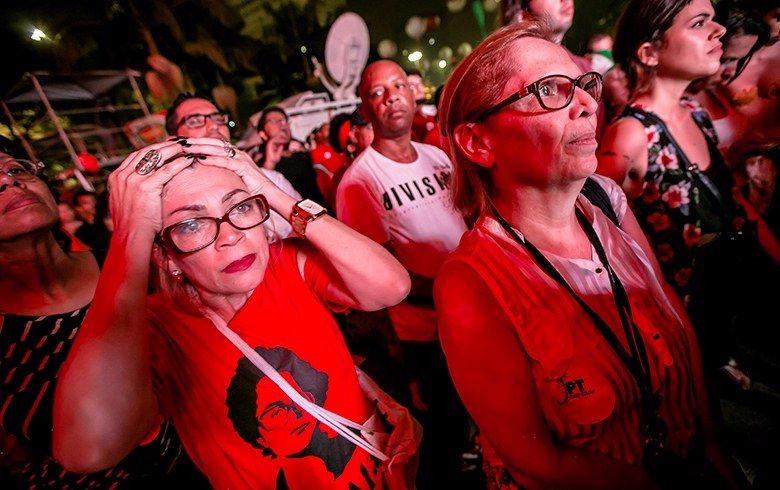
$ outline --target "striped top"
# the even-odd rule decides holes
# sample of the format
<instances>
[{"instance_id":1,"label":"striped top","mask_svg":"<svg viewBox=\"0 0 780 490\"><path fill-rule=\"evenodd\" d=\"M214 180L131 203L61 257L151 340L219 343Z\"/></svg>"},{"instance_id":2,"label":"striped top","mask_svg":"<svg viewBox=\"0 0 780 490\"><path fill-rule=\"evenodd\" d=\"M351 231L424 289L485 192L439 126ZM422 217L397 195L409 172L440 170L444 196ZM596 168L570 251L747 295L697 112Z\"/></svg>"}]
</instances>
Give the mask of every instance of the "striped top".
<instances>
[{"instance_id":1,"label":"striped top","mask_svg":"<svg viewBox=\"0 0 780 490\"><path fill-rule=\"evenodd\" d=\"M598 452L630 464L640 464L643 452L640 434L641 396L636 382L584 310L565 289L545 273L522 246L516 243L492 216L483 216L463 238L459 247L447 260L462 262L479 274L513 325L518 344L530 357L539 401L553 440L562 445ZM614 269L626 288L635 320L647 348L653 386L661 399L660 413L670 429L666 445L671 452L683 456L687 454L697 429L693 373L699 372L694 335L678 318L655 276L649 261L637 243L609 220L601 211L580 195L577 204L594 227ZM626 340L613 297L608 275L593 249L591 260L563 258L541 250L582 299L609 325L626 348ZM594 176L607 192L620 221L626 215L626 198L612 181ZM490 326L485 325L485 335L490 335Z\"/></svg>"},{"instance_id":2,"label":"striped top","mask_svg":"<svg viewBox=\"0 0 780 490\"><path fill-rule=\"evenodd\" d=\"M54 391L56 376L70 349L89 305L74 311L46 316L25 316L0 313L0 473L8 472L17 488L130 488L142 481L161 478L168 473L181 453L181 446L171 426L164 424L157 438L133 452L117 466L107 471L86 475L68 473L51 457L52 415Z\"/></svg>"}]
</instances>

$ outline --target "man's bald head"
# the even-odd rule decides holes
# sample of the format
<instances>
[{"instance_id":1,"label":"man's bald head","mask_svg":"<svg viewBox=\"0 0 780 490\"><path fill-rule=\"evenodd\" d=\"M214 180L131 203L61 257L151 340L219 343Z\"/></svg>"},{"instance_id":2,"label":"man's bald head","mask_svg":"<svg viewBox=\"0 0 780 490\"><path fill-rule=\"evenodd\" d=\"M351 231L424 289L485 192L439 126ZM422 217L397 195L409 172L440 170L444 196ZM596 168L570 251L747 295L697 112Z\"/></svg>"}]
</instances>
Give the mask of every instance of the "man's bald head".
<instances>
[{"instance_id":1,"label":"man's bald head","mask_svg":"<svg viewBox=\"0 0 780 490\"><path fill-rule=\"evenodd\" d=\"M367 84L371 80L376 79L378 73L383 73L388 70L397 72L405 76L405 71L396 63L390 60L379 60L369 64L363 71L361 75L361 80L358 89L358 93L362 100L365 101L364 91L366 90Z\"/></svg>"},{"instance_id":2,"label":"man's bald head","mask_svg":"<svg viewBox=\"0 0 780 490\"><path fill-rule=\"evenodd\" d=\"M393 138L406 134L410 134L413 115L416 105L407 81L406 73L397 63L387 60L382 60L371 63L363 72L359 88L359 94L362 100L361 111L364 117L372 123L376 138Z\"/></svg>"}]
</instances>

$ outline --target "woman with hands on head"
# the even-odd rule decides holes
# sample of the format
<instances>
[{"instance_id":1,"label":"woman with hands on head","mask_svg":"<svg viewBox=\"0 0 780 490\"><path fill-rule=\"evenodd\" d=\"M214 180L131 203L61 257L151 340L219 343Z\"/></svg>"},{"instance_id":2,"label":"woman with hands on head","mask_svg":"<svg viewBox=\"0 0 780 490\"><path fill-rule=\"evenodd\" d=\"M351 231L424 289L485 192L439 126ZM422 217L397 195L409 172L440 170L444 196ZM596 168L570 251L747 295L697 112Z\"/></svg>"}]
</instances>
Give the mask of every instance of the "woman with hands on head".
<instances>
[{"instance_id":1,"label":"woman with hands on head","mask_svg":"<svg viewBox=\"0 0 780 490\"><path fill-rule=\"evenodd\" d=\"M324 214L313 202L295 200L274 186L244 153L224 141L205 138L178 139L148 147L129 156L109 179L115 230L95 300L61 376L62 381L56 397L54 451L64 466L85 471L109 466L138 444L159 415L169 416L180 431L187 452L215 488L372 488L380 471L380 461L315 419L295 398L299 397L361 424L375 413L364 397L342 336L326 307L374 310L398 303L407 293L411 284L406 271L385 249ZM228 328L271 365L296 393L285 391L257 370L221 332ZM261 225L271 209L287 217L301 239L269 244ZM147 282L152 269L157 269L159 292L147 297Z\"/></svg>"},{"instance_id":2,"label":"woman with hands on head","mask_svg":"<svg viewBox=\"0 0 780 490\"><path fill-rule=\"evenodd\" d=\"M216 138L230 143L229 116L219 111L214 101L206 96L184 93L179 95L168 109L166 117L166 129L170 135L186 138ZM287 219L272 211L270 217L263 225L280 238L286 238L292 235L293 231ZM262 167L262 171L269 180L292 197L300 199L300 195L283 175L275 170Z\"/></svg>"},{"instance_id":3,"label":"woman with hands on head","mask_svg":"<svg viewBox=\"0 0 780 490\"><path fill-rule=\"evenodd\" d=\"M538 23L526 23L496 30L456 67L445 87L440 108L442 127L450 141L454 160L453 201L471 227L441 269L433 288L439 319L439 334L454 384L481 432L490 488L665 488L698 484L707 488L738 487L732 468L713 437L696 342L680 304L666 294L653 255L617 184L596 175L596 112L603 84L599 73L581 73L564 49L551 42L548 30ZM579 193L589 178L603 199L590 199ZM711 468L707 480L696 477L698 468ZM608 205L615 214L619 227L604 214Z\"/></svg>"}]
</instances>

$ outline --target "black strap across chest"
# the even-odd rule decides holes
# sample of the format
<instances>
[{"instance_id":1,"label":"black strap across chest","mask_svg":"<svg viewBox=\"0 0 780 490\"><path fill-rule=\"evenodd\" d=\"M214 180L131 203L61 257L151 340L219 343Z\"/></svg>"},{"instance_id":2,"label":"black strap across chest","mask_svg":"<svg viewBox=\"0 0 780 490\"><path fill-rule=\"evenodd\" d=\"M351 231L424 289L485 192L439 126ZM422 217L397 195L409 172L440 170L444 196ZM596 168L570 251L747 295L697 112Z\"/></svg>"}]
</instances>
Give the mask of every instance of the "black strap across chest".
<instances>
[{"instance_id":1,"label":"black strap across chest","mask_svg":"<svg viewBox=\"0 0 780 490\"><path fill-rule=\"evenodd\" d=\"M626 112L629 116L634 117L638 114L650 121L661 129L673 147L682 167L687 173L692 181L702 190L709 193L713 205L718 206L720 211L724 211L724 200L722 194L716 184L705 173L701 171L698 165L690 160L672 134L663 120L654 113L631 107L628 107ZM710 157L710 167L714 168L723 163L717 159L721 158L716 142L712 140L705 130L704 121L693 112L692 117L694 121L704 137L707 144Z\"/></svg>"},{"instance_id":2,"label":"black strap across chest","mask_svg":"<svg viewBox=\"0 0 780 490\"><path fill-rule=\"evenodd\" d=\"M521 237L491 204L493 214L502 227L513 240L526 249L539 266L553 279L560 284L585 311L591 318L602 336L624 365L635 380L640 390L645 411L653 413L657 412L660 402L652 387L652 382L646 348L638 328L634 322L628 295L619 277L609 263L606 253L593 227L578 207L575 212L578 220L595 250L609 277L613 296L629 349L624 347L615 333L605 320L584 301L543 253L529 241Z\"/></svg>"}]
</instances>

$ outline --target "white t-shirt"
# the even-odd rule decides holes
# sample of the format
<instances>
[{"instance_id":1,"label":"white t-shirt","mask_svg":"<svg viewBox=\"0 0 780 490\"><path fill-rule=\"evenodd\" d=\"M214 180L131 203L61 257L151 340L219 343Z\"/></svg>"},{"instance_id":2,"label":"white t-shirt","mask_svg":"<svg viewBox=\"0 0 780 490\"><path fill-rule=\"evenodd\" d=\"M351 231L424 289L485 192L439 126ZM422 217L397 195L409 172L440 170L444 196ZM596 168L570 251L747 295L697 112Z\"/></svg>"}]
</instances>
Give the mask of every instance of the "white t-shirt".
<instances>
[{"instance_id":1,"label":"white t-shirt","mask_svg":"<svg viewBox=\"0 0 780 490\"><path fill-rule=\"evenodd\" d=\"M461 216L453 207L450 194L452 164L444 152L434 146L411 142L418 155L413 163L400 163L389 159L370 147L358 156L347 171L339 185L336 198L338 218L356 230L381 244L390 242L397 258L409 272L428 278L434 278L447 254L457 246L466 226ZM403 303L390 309L390 316L400 340L429 341L437 339L436 317L433 308Z\"/></svg>"},{"instance_id":2,"label":"white t-shirt","mask_svg":"<svg viewBox=\"0 0 780 490\"><path fill-rule=\"evenodd\" d=\"M269 218L264 225L268 228L273 227L273 230L280 239L289 237L293 232L292 227L287 219L272 210ZM301 195L296 191L288 180L279 172L261 167L263 174L274 184L287 194L297 200L301 200Z\"/></svg>"}]
</instances>

